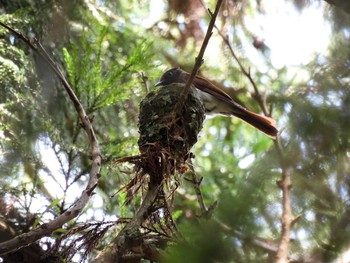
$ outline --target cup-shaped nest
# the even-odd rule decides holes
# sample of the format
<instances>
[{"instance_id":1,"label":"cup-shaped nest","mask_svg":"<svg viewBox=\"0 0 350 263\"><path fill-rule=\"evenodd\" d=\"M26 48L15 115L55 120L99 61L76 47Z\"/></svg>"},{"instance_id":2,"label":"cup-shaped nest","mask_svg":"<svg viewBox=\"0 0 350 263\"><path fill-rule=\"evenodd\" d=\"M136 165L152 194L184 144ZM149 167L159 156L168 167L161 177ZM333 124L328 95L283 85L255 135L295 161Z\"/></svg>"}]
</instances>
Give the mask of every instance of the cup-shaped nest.
<instances>
[{"instance_id":1,"label":"cup-shaped nest","mask_svg":"<svg viewBox=\"0 0 350 263\"><path fill-rule=\"evenodd\" d=\"M176 114L175 107L179 100L184 84L175 83L167 85L149 93L142 101L140 105L139 126L139 131L140 135L138 143L141 154L148 152L152 149L152 153L156 149L169 152L167 153L174 158L182 160L186 159L186 156L191 148L197 141L198 133L200 132L205 116L205 109L202 101L196 89L192 87L191 88L186 101L180 112Z\"/></svg>"}]
</instances>

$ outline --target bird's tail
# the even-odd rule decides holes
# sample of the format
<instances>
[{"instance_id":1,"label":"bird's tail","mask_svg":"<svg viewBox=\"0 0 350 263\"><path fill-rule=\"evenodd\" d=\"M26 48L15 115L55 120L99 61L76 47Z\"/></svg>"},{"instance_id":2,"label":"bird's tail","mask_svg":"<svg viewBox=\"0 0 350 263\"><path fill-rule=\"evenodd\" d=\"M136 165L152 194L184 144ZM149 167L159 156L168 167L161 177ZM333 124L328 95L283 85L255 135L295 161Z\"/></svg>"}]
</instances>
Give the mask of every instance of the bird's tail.
<instances>
[{"instance_id":1,"label":"bird's tail","mask_svg":"<svg viewBox=\"0 0 350 263\"><path fill-rule=\"evenodd\" d=\"M245 112L239 113L235 112L234 115L249 124L261 131L270 137L274 139L276 139L277 133L278 135L278 130L276 126L275 120L271 118L257 114L248 110L243 111Z\"/></svg>"}]
</instances>

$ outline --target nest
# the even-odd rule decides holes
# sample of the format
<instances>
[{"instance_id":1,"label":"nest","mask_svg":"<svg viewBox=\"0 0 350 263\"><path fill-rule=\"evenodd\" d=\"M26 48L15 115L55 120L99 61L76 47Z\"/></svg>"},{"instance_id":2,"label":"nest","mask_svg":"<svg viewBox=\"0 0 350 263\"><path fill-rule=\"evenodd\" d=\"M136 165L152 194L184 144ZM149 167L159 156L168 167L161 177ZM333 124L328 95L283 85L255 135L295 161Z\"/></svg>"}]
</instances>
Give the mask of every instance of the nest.
<instances>
[{"instance_id":1,"label":"nest","mask_svg":"<svg viewBox=\"0 0 350 263\"><path fill-rule=\"evenodd\" d=\"M180 113L176 114L174 111L175 106L179 100L184 84L176 84L164 86L157 90L149 93L142 101L140 106L139 125L139 131L140 135L138 143L141 154L148 160L141 165L143 170L158 182L176 171L181 171L181 168L189 156L190 149L197 141L199 131L200 133L205 116L205 109L202 101L196 89L191 88L186 101Z\"/></svg>"},{"instance_id":2,"label":"nest","mask_svg":"<svg viewBox=\"0 0 350 263\"><path fill-rule=\"evenodd\" d=\"M202 101L196 89L192 87L183 106L180 113L175 113L175 108L181 96L185 84L169 84L149 93L142 101L140 105L139 124L139 132L140 134L138 144L141 155L122 158L117 160L117 163L125 162L134 163L136 172L135 175L129 183L122 188L128 192L127 203L131 201L140 188L149 188L156 187L160 190L159 196L172 195L178 186L178 177L187 171L187 166L186 162L190 156L190 149L197 141L198 136L205 118L205 109ZM163 191L163 185L168 185L167 194Z\"/></svg>"},{"instance_id":3,"label":"nest","mask_svg":"<svg viewBox=\"0 0 350 263\"><path fill-rule=\"evenodd\" d=\"M142 101L140 105L139 124L139 130L140 136L138 142L140 155L117 159L117 163L126 162L133 163L136 171L134 177L122 189L127 191L126 203L130 202L137 193L142 192L142 202L134 216L119 233L116 239L118 259L116 262L140 262L140 257L152 260L158 256L158 249L164 249L165 245L177 231L176 225L172 217L175 194L178 184L178 177L187 171L187 165L191 148L196 142L205 117L205 109L202 101L196 89L192 87L183 106L179 113L174 111L181 96L184 84L170 84L148 94ZM133 261L124 261L125 256L137 258ZM134 251L144 251L145 255L141 256ZM151 244L152 249L146 244Z\"/></svg>"}]
</instances>

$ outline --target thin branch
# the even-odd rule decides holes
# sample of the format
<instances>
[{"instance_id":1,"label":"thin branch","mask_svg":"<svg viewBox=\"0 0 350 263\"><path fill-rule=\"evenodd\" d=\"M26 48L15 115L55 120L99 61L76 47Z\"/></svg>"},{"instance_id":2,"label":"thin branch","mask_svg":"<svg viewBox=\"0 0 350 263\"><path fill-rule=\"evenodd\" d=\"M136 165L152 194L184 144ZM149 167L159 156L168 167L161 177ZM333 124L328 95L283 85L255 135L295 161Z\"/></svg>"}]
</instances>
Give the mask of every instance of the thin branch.
<instances>
[{"instance_id":1,"label":"thin branch","mask_svg":"<svg viewBox=\"0 0 350 263\"><path fill-rule=\"evenodd\" d=\"M282 210L281 225L281 236L276 253L275 258L275 263L281 263L288 262L288 256L290 241L290 234L293 225L301 216L293 217L291 203L290 195L291 181L291 176L287 166L285 160L281 144L279 138L274 141L274 145L280 159L280 163L282 170L282 177L278 184L282 191ZM241 71L248 79L252 85L255 93L254 97L258 103L265 116L271 116L271 110L267 106L256 84L251 75L250 69L246 69L242 64L236 55L231 44L230 43L228 37L223 34L217 27L215 27L225 43L229 49L233 57L239 65Z\"/></svg>"},{"instance_id":2,"label":"thin branch","mask_svg":"<svg viewBox=\"0 0 350 263\"><path fill-rule=\"evenodd\" d=\"M257 98L255 99L258 101L259 105L265 116L266 116L270 117L271 115L268 109L265 101L260 94L257 86L251 75L250 68L246 69L240 61L235 52L228 38L228 36L224 35L218 27L214 24L214 26L218 33L221 37L229 49L231 54L237 63L241 71L248 79L253 87L255 94ZM205 4L201 1L200 2L205 8ZM208 10L209 16L213 14Z\"/></svg>"},{"instance_id":3,"label":"thin branch","mask_svg":"<svg viewBox=\"0 0 350 263\"><path fill-rule=\"evenodd\" d=\"M240 61L235 52L232 46L229 41L228 37L223 34L217 27L215 27L225 43L229 49L231 54L238 64L241 71L248 79L252 86L254 90L256 97L256 99L259 104L259 105L265 116L271 116L271 114L268 109L264 99L262 97L260 93L256 84L251 75L250 68L246 69Z\"/></svg>"},{"instance_id":4,"label":"thin branch","mask_svg":"<svg viewBox=\"0 0 350 263\"><path fill-rule=\"evenodd\" d=\"M213 33L213 29L215 25L216 18L223 0L218 0L217 4L216 5L214 13L212 13L208 8L208 11L211 15L211 19L204 39L199 53L195 60L195 64L193 68L190 76L186 83L179 100L175 107L175 113L180 113L184 105L188 95L191 86L195 77L196 76L199 69L203 62L203 58L206 48Z\"/></svg>"},{"instance_id":5,"label":"thin branch","mask_svg":"<svg viewBox=\"0 0 350 263\"><path fill-rule=\"evenodd\" d=\"M146 94L150 93L149 92L149 88L147 83L148 79L147 75L144 74L144 72L141 72L141 79L142 81L141 82L143 85L145 89Z\"/></svg>"},{"instance_id":6,"label":"thin branch","mask_svg":"<svg viewBox=\"0 0 350 263\"><path fill-rule=\"evenodd\" d=\"M92 124L82 105L57 65L51 58L38 40L36 39L32 42L19 32L1 22L0 25L6 28L17 37L23 41L45 61L46 61L48 65L54 72L64 87L73 103L83 125L82 125L86 132L91 149L90 150L92 165L89 174L89 179L86 187L81 194L80 198L77 201L71 208L51 221L40 226L39 227L0 244L0 255L8 253L17 250L34 242L45 236L49 236L53 232L72 219L79 215L87 204L90 198L93 194L93 191L97 185L98 179L100 176L99 172L101 168L101 161L102 161L100 148L93 129Z\"/></svg>"},{"instance_id":7,"label":"thin branch","mask_svg":"<svg viewBox=\"0 0 350 263\"><path fill-rule=\"evenodd\" d=\"M198 203L201 210L201 215L206 215L208 210L205 204L203 196L200 189L200 185L202 181L203 177L198 178L193 166L192 161L190 158L189 164L191 172L192 179L188 181L190 181L193 184L194 188L197 198Z\"/></svg>"}]
</instances>

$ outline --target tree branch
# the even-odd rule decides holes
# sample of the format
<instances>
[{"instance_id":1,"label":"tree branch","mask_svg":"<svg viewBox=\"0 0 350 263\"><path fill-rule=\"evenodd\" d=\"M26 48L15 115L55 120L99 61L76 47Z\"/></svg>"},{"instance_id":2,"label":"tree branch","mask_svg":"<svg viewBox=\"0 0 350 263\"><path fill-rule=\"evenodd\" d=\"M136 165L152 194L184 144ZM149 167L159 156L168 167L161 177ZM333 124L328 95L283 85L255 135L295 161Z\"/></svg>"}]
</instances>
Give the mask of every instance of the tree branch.
<instances>
[{"instance_id":1,"label":"tree branch","mask_svg":"<svg viewBox=\"0 0 350 263\"><path fill-rule=\"evenodd\" d=\"M288 256L289 252L290 238L290 233L294 223L298 220L300 216L293 218L291 203L290 197L291 179L290 173L289 173L287 165L286 166L281 144L278 138L274 143L276 151L280 157L280 161L282 170L282 179L276 183L281 188L282 192L282 208L283 208L281 220L281 236L277 251L275 257L275 263L284 263L289 261Z\"/></svg>"},{"instance_id":2,"label":"tree branch","mask_svg":"<svg viewBox=\"0 0 350 263\"><path fill-rule=\"evenodd\" d=\"M336 6L337 8L341 9L349 14L350 14L350 3L348 1L338 0L323 0L326 1L328 4Z\"/></svg>"},{"instance_id":3,"label":"tree branch","mask_svg":"<svg viewBox=\"0 0 350 263\"><path fill-rule=\"evenodd\" d=\"M213 33L213 29L215 25L216 18L223 0L218 0L217 4L216 5L214 13L212 13L208 8L208 12L209 12L211 16L211 19L204 39L198 55L195 60L195 64L193 68L190 76L186 83L186 84L180 97L180 99L175 107L175 113L180 113L182 108L183 107L188 95L191 86L195 77L196 76L199 69L203 62L203 58L206 48Z\"/></svg>"},{"instance_id":4,"label":"tree branch","mask_svg":"<svg viewBox=\"0 0 350 263\"><path fill-rule=\"evenodd\" d=\"M100 148L93 129L90 119L86 114L82 105L57 65L51 58L38 40L37 38L33 42L28 39L21 33L1 22L0 25L6 28L17 37L23 41L35 52L43 59L54 72L64 87L73 103L82 123L82 125L86 132L91 149L90 152L92 160L92 164L89 176L88 184L75 204L68 210L51 221L40 226L39 227L5 242L0 243L0 255L8 253L17 250L34 242L45 236L49 236L53 232L72 219L78 216L84 208L93 194L93 191L97 185L98 179L100 176L99 172L101 167L101 161L102 161Z\"/></svg>"},{"instance_id":5,"label":"tree branch","mask_svg":"<svg viewBox=\"0 0 350 263\"><path fill-rule=\"evenodd\" d=\"M240 61L233 49L233 48L229 41L228 37L223 34L217 27L215 27L225 43L229 49L231 54L238 64L240 69L242 73L246 76L253 87L256 97L256 99L259 104L259 105L265 116L271 116L271 114L267 108L266 102L265 101L261 95L256 84L251 75L250 68L246 69Z\"/></svg>"},{"instance_id":6,"label":"tree branch","mask_svg":"<svg viewBox=\"0 0 350 263\"><path fill-rule=\"evenodd\" d=\"M282 177L278 184L282 191L282 204L283 210L281 220L282 227L281 228L281 237L275 257L275 263L281 263L288 262L288 256L290 241L290 234L293 224L298 220L300 216L294 218L292 212L290 196L291 180L291 176L286 165L281 144L279 138L276 139L278 140L274 140L274 145L280 159L280 163L282 170ZM254 97L258 103L265 116L271 116L271 112L268 108L264 99L251 75L250 70L245 68L240 61L236 55L231 44L228 39L217 27L215 27L222 38L224 42L228 47L233 57L237 62L242 73L246 76L253 87L254 91Z\"/></svg>"},{"instance_id":7,"label":"tree branch","mask_svg":"<svg viewBox=\"0 0 350 263\"><path fill-rule=\"evenodd\" d=\"M144 221L152 212L152 206L157 197L159 189L159 186L152 186L149 183L149 188L143 201L135 216L130 220L114 239L112 243L99 253L94 260L94 262L99 263L114 263L123 262L123 256L127 255L126 251L130 248L130 241L136 239L134 238L140 235L138 232L140 227ZM135 263L136 261L145 256L142 254L138 255L132 254L136 259Z\"/></svg>"}]
</instances>

